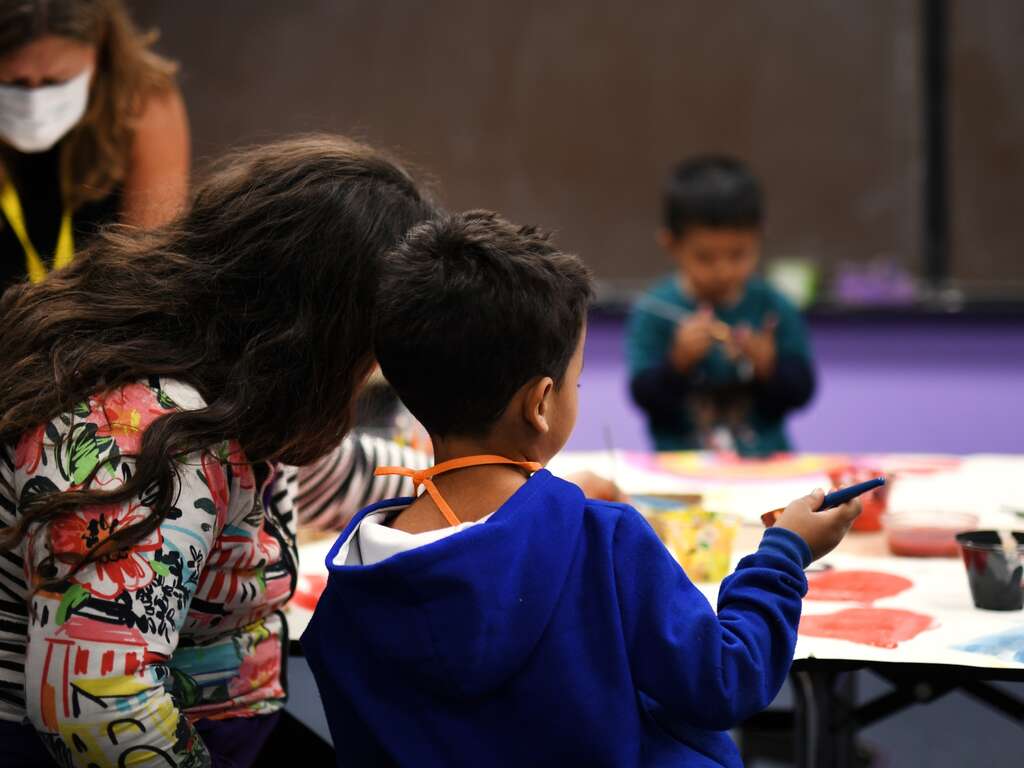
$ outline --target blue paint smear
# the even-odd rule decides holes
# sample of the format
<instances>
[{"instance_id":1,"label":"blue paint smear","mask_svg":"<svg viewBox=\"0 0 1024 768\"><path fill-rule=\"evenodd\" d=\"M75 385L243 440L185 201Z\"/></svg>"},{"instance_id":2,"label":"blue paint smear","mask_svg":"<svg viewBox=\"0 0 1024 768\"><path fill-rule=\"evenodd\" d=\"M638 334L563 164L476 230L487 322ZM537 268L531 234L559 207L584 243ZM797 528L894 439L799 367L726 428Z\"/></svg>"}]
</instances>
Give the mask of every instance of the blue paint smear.
<instances>
[{"instance_id":1,"label":"blue paint smear","mask_svg":"<svg viewBox=\"0 0 1024 768\"><path fill-rule=\"evenodd\" d=\"M954 647L960 650L997 657L1005 661L1010 661L1024 663L1024 626L973 640L968 643Z\"/></svg>"}]
</instances>

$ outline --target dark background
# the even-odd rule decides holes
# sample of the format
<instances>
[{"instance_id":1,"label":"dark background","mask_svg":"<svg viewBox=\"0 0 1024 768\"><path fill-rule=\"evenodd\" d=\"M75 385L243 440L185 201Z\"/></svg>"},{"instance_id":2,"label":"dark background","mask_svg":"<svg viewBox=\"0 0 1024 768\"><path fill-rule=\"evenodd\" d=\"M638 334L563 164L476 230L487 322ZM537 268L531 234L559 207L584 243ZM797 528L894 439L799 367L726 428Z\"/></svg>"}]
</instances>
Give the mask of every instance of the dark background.
<instances>
[{"instance_id":1,"label":"dark background","mask_svg":"<svg viewBox=\"0 0 1024 768\"><path fill-rule=\"evenodd\" d=\"M940 154L947 164L946 262L931 282L925 220L927 96L923 20L930 0L739 0L711 3L694 0L502 2L498 0L298 0L136 1L131 5L140 24L161 29L160 50L178 60L192 124L197 164L228 147L297 131L324 130L350 133L391 149L436 179L441 197L451 208L486 207L557 230L562 247L581 253L600 275L604 298L627 295L669 267L654 244L660 183L668 166L686 155L711 150L733 153L748 161L768 189L767 255L815 260L829 279L839 264L884 259L919 277L921 298L950 286L969 300L1024 299L1024 261L1017 256L1024 229L1024 90L1019 72L1024 61L1024 4L1015 0L976 0L941 3L949 41L943 50L946 140Z\"/></svg>"}]
</instances>

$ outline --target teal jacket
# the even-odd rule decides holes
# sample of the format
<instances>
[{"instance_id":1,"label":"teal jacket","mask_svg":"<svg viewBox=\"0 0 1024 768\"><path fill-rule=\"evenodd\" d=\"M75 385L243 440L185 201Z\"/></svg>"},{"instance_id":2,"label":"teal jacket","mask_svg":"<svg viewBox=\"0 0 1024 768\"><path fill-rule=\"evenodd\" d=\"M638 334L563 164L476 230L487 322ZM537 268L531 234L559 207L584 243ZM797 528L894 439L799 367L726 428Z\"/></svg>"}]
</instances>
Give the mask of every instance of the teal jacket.
<instances>
[{"instance_id":1,"label":"teal jacket","mask_svg":"<svg viewBox=\"0 0 1024 768\"><path fill-rule=\"evenodd\" d=\"M742 298L735 306L714 308L717 318L731 326L745 324L759 330L772 315L777 319L775 338L778 358L772 379L760 382L745 374L743 362L730 359L721 345L716 343L703 361L683 375L674 369L668 359L677 323L669 319L673 306L683 315L697 311L696 301L684 292L676 274L655 283L635 304L628 323L627 346L631 393L636 403L645 411L653 441L657 450L699 450L711 447L710 434L728 434L735 450L743 455L760 456L792 450L784 426L785 415L810 401L816 386L806 328L798 311L788 300L758 277L750 280Z\"/></svg>"}]
</instances>

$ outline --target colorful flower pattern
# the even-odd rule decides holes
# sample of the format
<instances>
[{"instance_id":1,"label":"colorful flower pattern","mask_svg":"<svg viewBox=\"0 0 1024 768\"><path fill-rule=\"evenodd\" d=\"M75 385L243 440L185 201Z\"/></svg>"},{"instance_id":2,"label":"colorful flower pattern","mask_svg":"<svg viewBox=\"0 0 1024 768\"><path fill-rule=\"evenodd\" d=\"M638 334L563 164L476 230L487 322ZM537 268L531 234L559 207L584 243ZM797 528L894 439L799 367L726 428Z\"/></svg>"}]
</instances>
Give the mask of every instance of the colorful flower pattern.
<instances>
[{"instance_id":1,"label":"colorful flower pattern","mask_svg":"<svg viewBox=\"0 0 1024 768\"><path fill-rule=\"evenodd\" d=\"M179 481L174 508L159 527L125 551L112 535L146 520L151 511L143 497L128 504L80 508L30 532L24 547L28 582L42 587L32 599L26 665L28 713L60 764L208 765L209 757L190 723L201 717L217 719L277 711L285 698L281 672L285 627L280 610L292 595L297 561L293 530L264 505L252 468L238 445L228 442L184 457L177 468ZM203 407L195 391L179 383L154 379L98 394L22 437L12 453L19 507L38 494L85 488L114 488L130 475L146 429L160 417L185 407ZM77 571L76 566L89 553L99 558ZM48 558L53 567L44 573L41 567ZM42 584L57 578L57 588Z\"/></svg>"},{"instance_id":2,"label":"colorful flower pattern","mask_svg":"<svg viewBox=\"0 0 1024 768\"><path fill-rule=\"evenodd\" d=\"M155 530L133 545L130 551L122 551L109 546L117 542L110 538L115 532L142 523L147 516L148 509L131 503L125 506L81 508L54 521L49 528L49 539L55 558L64 563L73 565L91 553L107 552L95 566L69 576L70 582L80 584L93 596L108 599L118 598L124 591L132 592L151 583L155 575L151 562L153 555L161 549L163 540L160 528Z\"/></svg>"}]
</instances>

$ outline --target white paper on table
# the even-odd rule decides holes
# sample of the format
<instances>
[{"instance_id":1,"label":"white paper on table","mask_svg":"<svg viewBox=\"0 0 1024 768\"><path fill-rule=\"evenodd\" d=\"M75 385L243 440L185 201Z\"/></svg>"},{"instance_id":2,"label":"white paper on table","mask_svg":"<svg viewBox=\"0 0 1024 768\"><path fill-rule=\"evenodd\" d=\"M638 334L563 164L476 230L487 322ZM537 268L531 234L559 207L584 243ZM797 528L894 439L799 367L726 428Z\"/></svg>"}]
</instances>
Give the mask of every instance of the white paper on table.
<instances>
[{"instance_id":1,"label":"white paper on table","mask_svg":"<svg viewBox=\"0 0 1024 768\"><path fill-rule=\"evenodd\" d=\"M979 528L1024 528L1024 518L1014 515L1013 510L1024 510L1024 456L998 455L974 455L961 458L941 455L880 455L853 458L861 464L877 464L879 470L896 472L889 493L889 511L894 512L909 511L933 514L939 517L954 513L969 513L979 516ZM612 479L629 495L704 494L706 506L716 511L738 515L745 523L757 524L764 512L780 507L818 487L828 488L831 480L823 473L798 477L732 480L676 475L667 470L645 468L635 465L623 451L563 452L550 461L549 469L559 477L588 470Z\"/></svg>"},{"instance_id":2,"label":"white paper on table","mask_svg":"<svg viewBox=\"0 0 1024 768\"><path fill-rule=\"evenodd\" d=\"M828 476L815 474L797 478L749 479L734 481L677 475L665 470L647 469L630 462L628 456L621 451L580 453L572 452L560 454L551 460L547 468L554 474L561 477L588 470L612 479L628 495L701 494L704 498L704 506L714 511L738 516L744 523L760 525L762 513L784 506L794 499L807 494L816 487L828 487Z\"/></svg>"},{"instance_id":3,"label":"white paper on table","mask_svg":"<svg viewBox=\"0 0 1024 768\"><path fill-rule=\"evenodd\" d=\"M1024 662L989 654L964 651L956 647L979 641L989 641L1001 633L1016 631L1011 645L1024 659L1024 614L1020 611L988 611L975 608L970 595L965 566L959 558L921 558L867 557L832 555L822 560L837 570L875 571L904 577L913 582L914 586L895 596L878 600L868 606L855 602L804 601L803 615L812 615L833 613L847 608L868 607L901 609L933 617L936 626L891 649L842 640L799 635L794 659L818 658L823 659L955 665L989 668L1024 669ZM714 607L717 603L718 584L697 585Z\"/></svg>"}]
</instances>

